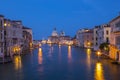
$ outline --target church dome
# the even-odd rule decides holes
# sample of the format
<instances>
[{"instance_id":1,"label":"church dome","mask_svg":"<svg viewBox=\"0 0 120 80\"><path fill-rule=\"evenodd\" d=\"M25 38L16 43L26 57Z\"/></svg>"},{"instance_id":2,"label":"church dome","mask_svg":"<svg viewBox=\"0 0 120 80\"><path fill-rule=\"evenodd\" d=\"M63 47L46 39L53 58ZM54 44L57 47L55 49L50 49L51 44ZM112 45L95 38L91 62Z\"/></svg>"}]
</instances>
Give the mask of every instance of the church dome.
<instances>
[{"instance_id":1,"label":"church dome","mask_svg":"<svg viewBox=\"0 0 120 80\"><path fill-rule=\"evenodd\" d=\"M52 36L58 36L58 34L56 30L56 28L55 28L52 33Z\"/></svg>"},{"instance_id":2,"label":"church dome","mask_svg":"<svg viewBox=\"0 0 120 80\"><path fill-rule=\"evenodd\" d=\"M60 36L65 36L65 32L63 31L61 31Z\"/></svg>"}]
</instances>

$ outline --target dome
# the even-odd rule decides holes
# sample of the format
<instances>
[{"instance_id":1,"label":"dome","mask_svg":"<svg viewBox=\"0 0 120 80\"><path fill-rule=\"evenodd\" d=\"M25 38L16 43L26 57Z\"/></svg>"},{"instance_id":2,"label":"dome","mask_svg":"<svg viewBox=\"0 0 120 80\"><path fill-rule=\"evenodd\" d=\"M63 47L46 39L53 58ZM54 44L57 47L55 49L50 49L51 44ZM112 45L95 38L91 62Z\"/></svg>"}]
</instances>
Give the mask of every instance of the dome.
<instances>
[{"instance_id":1,"label":"dome","mask_svg":"<svg viewBox=\"0 0 120 80\"><path fill-rule=\"evenodd\" d=\"M65 32L63 31L61 31L60 36L65 36Z\"/></svg>"},{"instance_id":2,"label":"dome","mask_svg":"<svg viewBox=\"0 0 120 80\"><path fill-rule=\"evenodd\" d=\"M56 30L56 28L55 28L52 33L52 36L58 36L58 34Z\"/></svg>"}]
</instances>

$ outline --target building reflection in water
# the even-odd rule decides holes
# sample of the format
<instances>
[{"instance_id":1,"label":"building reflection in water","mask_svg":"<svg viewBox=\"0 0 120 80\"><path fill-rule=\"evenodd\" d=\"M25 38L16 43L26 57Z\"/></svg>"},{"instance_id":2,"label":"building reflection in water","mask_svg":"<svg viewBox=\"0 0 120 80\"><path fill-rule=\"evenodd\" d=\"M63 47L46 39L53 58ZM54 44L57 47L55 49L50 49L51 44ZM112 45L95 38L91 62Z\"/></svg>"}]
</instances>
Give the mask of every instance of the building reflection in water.
<instances>
[{"instance_id":1,"label":"building reflection in water","mask_svg":"<svg viewBox=\"0 0 120 80\"><path fill-rule=\"evenodd\" d=\"M18 56L14 56L14 60L15 70L20 70L22 68L21 57L22 56L16 55Z\"/></svg>"},{"instance_id":2,"label":"building reflection in water","mask_svg":"<svg viewBox=\"0 0 120 80\"><path fill-rule=\"evenodd\" d=\"M61 44L59 44L59 48L61 48Z\"/></svg>"},{"instance_id":3,"label":"building reflection in water","mask_svg":"<svg viewBox=\"0 0 120 80\"><path fill-rule=\"evenodd\" d=\"M53 46L50 46L49 50L48 55L51 59L52 56L53 50L54 49Z\"/></svg>"},{"instance_id":4,"label":"building reflection in water","mask_svg":"<svg viewBox=\"0 0 120 80\"><path fill-rule=\"evenodd\" d=\"M42 48L39 48L38 51L38 63L41 64L42 64L43 59L42 58Z\"/></svg>"},{"instance_id":5,"label":"building reflection in water","mask_svg":"<svg viewBox=\"0 0 120 80\"><path fill-rule=\"evenodd\" d=\"M92 69L91 68L91 49L89 48L87 49L86 50L87 56L86 60L87 58L86 62L87 61L88 70Z\"/></svg>"},{"instance_id":6,"label":"building reflection in water","mask_svg":"<svg viewBox=\"0 0 120 80\"><path fill-rule=\"evenodd\" d=\"M68 57L70 63L72 59L71 49L71 46L68 46Z\"/></svg>"},{"instance_id":7,"label":"building reflection in water","mask_svg":"<svg viewBox=\"0 0 120 80\"><path fill-rule=\"evenodd\" d=\"M104 75L104 73L102 64L103 63L97 62L95 67L95 71L94 76L95 80L105 80Z\"/></svg>"}]
</instances>

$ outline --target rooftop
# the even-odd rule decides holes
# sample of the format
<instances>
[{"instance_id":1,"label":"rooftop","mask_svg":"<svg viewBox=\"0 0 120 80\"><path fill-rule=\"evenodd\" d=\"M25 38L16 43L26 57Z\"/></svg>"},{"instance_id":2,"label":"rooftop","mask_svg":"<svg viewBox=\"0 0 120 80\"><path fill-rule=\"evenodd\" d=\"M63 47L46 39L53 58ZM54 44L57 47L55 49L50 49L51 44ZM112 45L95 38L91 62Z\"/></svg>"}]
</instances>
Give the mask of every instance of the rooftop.
<instances>
[{"instance_id":1,"label":"rooftop","mask_svg":"<svg viewBox=\"0 0 120 80\"><path fill-rule=\"evenodd\" d=\"M116 17L109 22L110 23L120 18L120 15Z\"/></svg>"},{"instance_id":2,"label":"rooftop","mask_svg":"<svg viewBox=\"0 0 120 80\"><path fill-rule=\"evenodd\" d=\"M23 29L32 29L30 28L23 26Z\"/></svg>"}]
</instances>

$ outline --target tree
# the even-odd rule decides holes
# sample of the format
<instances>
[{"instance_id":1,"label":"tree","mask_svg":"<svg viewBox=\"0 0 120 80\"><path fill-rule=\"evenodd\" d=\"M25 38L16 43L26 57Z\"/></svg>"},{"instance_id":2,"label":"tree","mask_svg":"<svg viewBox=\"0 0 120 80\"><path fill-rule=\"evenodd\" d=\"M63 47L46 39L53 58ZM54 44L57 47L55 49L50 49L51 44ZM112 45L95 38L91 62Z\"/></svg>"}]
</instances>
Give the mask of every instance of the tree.
<instances>
[{"instance_id":1,"label":"tree","mask_svg":"<svg viewBox=\"0 0 120 80\"><path fill-rule=\"evenodd\" d=\"M109 43L102 43L101 45L100 43L99 49L103 51L109 51Z\"/></svg>"}]
</instances>

